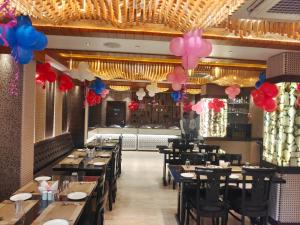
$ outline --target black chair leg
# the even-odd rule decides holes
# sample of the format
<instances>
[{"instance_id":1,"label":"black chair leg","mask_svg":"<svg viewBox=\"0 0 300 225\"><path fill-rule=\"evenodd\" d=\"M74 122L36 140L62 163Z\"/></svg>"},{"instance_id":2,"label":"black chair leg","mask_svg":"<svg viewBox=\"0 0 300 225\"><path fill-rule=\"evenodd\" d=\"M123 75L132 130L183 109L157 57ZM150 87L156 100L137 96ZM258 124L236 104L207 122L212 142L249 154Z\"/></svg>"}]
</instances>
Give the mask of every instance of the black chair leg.
<instances>
[{"instance_id":1,"label":"black chair leg","mask_svg":"<svg viewBox=\"0 0 300 225\"><path fill-rule=\"evenodd\" d=\"M168 172L168 184L170 184L171 180L171 176L169 170Z\"/></svg>"},{"instance_id":2,"label":"black chair leg","mask_svg":"<svg viewBox=\"0 0 300 225\"><path fill-rule=\"evenodd\" d=\"M241 220L241 225L244 225L245 223L245 217L246 216L242 215Z\"/></svg>"},{"instance_id":3,"label":"black chair leg","mask_svg":"<svg viewBox=\"0 0 300 225\"><path fill-rule=\"evenodd\" d=\"M219 221L220 222L218 217L217 219L216 217L216 224L219 225Z\"/></svg>"},{"instance_id":4,"label":"black chair leg","mask_svg":"<svg viewBox=\"0 0 300 225\"><path fill-rule=\"evenodd\" d=\"M176 183L174 179L172 183L173 183L173 190L177 189L176 188Z\"/></svg>"},{"instance_id":5,"label":"black chair leg","mask_svg":"<svg viewBox=\"0 0 300 225\"><path fill-rule=\"evenodd\" d=\"M109 210L112 211L113 198L112 193L110 190L109 195Z\"/></svg>"},{"instance_id":6,"label":"black chair leg","mask_svg":"<svg viewBox=\"0 0 300 225\"><path fill-rule=\"evenodd\" d=\"M212 225L216 225L216 221L215 218L212 217Z\"/></svg>"}]
</instances>

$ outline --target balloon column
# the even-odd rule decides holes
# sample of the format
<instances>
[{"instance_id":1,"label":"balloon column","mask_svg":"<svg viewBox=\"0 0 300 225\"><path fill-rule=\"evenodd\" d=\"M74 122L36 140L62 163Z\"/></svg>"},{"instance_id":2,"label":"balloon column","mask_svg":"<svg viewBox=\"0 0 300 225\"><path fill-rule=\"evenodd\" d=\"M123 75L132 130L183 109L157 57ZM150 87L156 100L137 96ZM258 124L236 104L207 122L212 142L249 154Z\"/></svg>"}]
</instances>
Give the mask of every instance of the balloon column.
<instances>
[{"instance_id":1,"label":"balloon column","mask_svg":"<svg viewBox=\"0 0 300 225\"><path fill-rule=\"evenodd\" d=\"M37 31L33 26L29 16L17 16L17 22L16 26L7 28L2 26L0 32L1 32L2 40L0 43L2 45L6 45L6 42L11 49L11 54L15 59L15 60L21 64L28 64L32 60L33 56L33 51L37 50L39 51L45 49L48 43L47 37L42 33Z\"/></svg>"},{"instance_id":2,"label":"balloon column","mask_svg":"<svg viewBox=\"0 0 300 225\"><path fill-rule=\"evenodd\" d=\"M228 98L232 100L236 98L236 96L240 94L240 89L239 85L235 84L237 85L233 85L231 86L226 88L225 91L225 92L228 96Z\"/></svg>"},{"instance_id":3,"label":"balloon column","mask_svg":"<svg viewBox=\"0 0 300 225\"><path fill-rule=\"evenodd\" d=\"M141 100L139 101L143 100L143 99L146 95L146 94L143 88L139 88L139 89L136 93L136 94L138 98L138 100Z\"/></svg>"},{"instance_id":4,"label":"balloon column","mask_svg":"<svg viewBox=\"0 0 300 225\"><path fill-rule=\"evenodd\" d=\"M62 74L60 77L59 90L63 91L61 92L66 92L74 88L74 84L72 79L67 75L66 74Z\"/></svg>"},{"instance_id":5,"label":"balloon column","mask_svg":"<svg viewBox=\"0 0 300 225\"><path fill-rule=\"evenodd\" d=\"M139 103L134 101L130 102L128 105L128 109L133 112L133 111L137 111L139 108Z\"/></svg>"},{"instance_id":6,"label":"balloon column","mask_svg":"<svg viewBox=\"0 0 300 225\"><path fill-rule=\"evenodd\" d=\"M192 109L193 104L191 103L184 103L183 107L183 111L185 112L189 112L193 110Z\"/></svg>"},{"instance_id":7,"label":"balloon column","mask_svg":"<svg viewBox=\"0 0 300 225\"><path fill-rule=\"evenodd\" d=\"M86 99L87 102L89 106L93 106L97 104L100 104L102 99L100 95L96 94L93 90L90 89L87 94Z\"/></svg>"},{"instance_id":8,"label":"balloon column","mask_svg":"<svg viewBox=\"0 0 300 225\"><path fill-rule=\"evenodd\" d=\"M252 91L251 94L252 97L255 105L260 108L266 111L267 112L274 112L277 108L277 104L275 99L279 92L277 86L274 84L270 84L272 83L265 82L257 89Z\"/></svg>"},{"instance_id":9,"label":"balloon column","mask_svg":"<svg viewBox=\"0 0 300 225\"><path fill-rule=\"evenodd\" d=\"M223 101L216 98L212 99L208 104L208 108L213 110L215 113L219 113L221 110L225 105Z\"/></svg>"},{"instance_id":10,"label":"balloon column","mask_svg":"<svg viewBox=\"0 0 300 225\"><path fill-rule=\"evenodd\" d=\"M256 90L257 89L264 83L266 79L266 75L265 72L261 72L259 76L259 80L255 83Z\"/></svg>"},{"instance_id":11,"label":"balloon column","mask_svg":"<svg viewBox=\"0 0 300 225\"><path fill-rule=\"evenodd\" d=\"M196 29L196 30L185 33L182 37L173 38L171 41L169 46L170 52L176 56L181 56L182 58L182 64L185 70L194 69L197 65L200 57L206 57L210 55L212 50L212 44L208 41L204 39L202 39L202 30L200 29Z\"/></svg>"},{"instance_id":12,"label":"balloon column","mask_svg":"<svg viewBox=\"0 0 300 225\"><path fill-rule=\"evenodd\" d=\"M55 82L56 78L56 74L52 69L50 64L48 63L45 63L41 64L37 64L36 69L36 75L35 80L36 78L36 83L37 83L41 84L45 89L45 85L46 81L51 82L49 83Z\"/></svg>"},{"instance_id":13,"label":"balloon column","mask_svg":"<svg viewBox=\"0 0 300 225\"><path fill-rule=\"evenodd\" d=\"M174 71L170 72L167 76L167 81L171 83L172 85L172 89L175 91L180 91L182 89L182 85L186 84L188 78L185 72L182 67L178 66L176 67L175 67Z\"/></svg>"}]
</instances>

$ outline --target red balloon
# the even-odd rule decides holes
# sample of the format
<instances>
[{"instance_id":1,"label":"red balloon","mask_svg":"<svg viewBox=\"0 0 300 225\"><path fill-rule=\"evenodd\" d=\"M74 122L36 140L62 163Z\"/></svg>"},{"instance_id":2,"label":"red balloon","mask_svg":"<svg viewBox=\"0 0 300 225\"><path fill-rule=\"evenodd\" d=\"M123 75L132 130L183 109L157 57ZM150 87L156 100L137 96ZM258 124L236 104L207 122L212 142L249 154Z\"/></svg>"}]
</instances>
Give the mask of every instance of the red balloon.
<instances>
[{"instance_id":1,"label":"red balloon","mask_svg":"<svg viewBox=\"0 0 300 225\"><path fill-rule=\"evenodd\" d=\"M277 96L279 91L278 90L277 86L274 84L272 84L268 82L264 82L260 87L259 89L265 93L265 95L272 98Z\"/></svg>"},{"instance_id":2,"label":"red balloon","mask_svg":"<svg viewBox=\"0 0 300 225\"><path fill-rule=\"evenodd\" d=\"M267 98L264 103L264 107L263 105L264 110L268 112L272 112L276 111L277 107L277 104L275 100L271 98Z\"/></svg>"},{"instance_id":3,"label":"red balloon","mask_svg":"<svg viewBox=\"0 0 300 225\"><path fill-rule=\"evenodd\" d=\"M266 100L266 96L265 96L264 92L259 89L252 91L251 94L253 98L253 100L256 106L261 107L263 107Z\"/></svg>"},{"instance_id":4,"label":"red balloon","mask_svg":"<svg viewBox=\"0 0 300 225\"><path fill-rule=\"evenodd\" d=\"M59 88L61 91L65 92L72 89L74 86L74 84L72 78L71 78L67 75L66 74L62 74L60 77L60 81Z\"/></svg>"},{"instance_id":5,"label":"red balloon","mask_svg":"<svg viewBox=\"0 0 300 225\"><path fill-rule=\"evenodd\" d=\"M86 98L87 102L89 106L93 106L97 104L101 103L101 96L96 94L93 90L89 90L87 95Z\"/></svg>"}]
</instances>

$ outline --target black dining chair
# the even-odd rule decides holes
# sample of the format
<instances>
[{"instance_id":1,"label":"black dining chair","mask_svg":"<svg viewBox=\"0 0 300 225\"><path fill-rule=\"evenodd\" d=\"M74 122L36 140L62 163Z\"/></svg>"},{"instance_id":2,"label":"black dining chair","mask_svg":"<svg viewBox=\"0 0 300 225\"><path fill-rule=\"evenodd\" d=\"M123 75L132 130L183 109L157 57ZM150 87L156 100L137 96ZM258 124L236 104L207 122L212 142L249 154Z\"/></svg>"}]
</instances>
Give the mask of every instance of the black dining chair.
<instances>
[{"instance_id":1,"label":"black dining chair","mask_svg":"<svg viewBox=\"0 0 300 225\"><path fill-rule=\"evenodd\" d=\"M229 177L231 173L231 168L196 168L195 171L197 176L197 180L196 191L191 191L187 193L186 210L186 225L189 225L189 217L193 218L196 222L197 225L200 225L200 219L204 217L213 219L212 220L213 225L219 224L219 219L222 218L222 225L227 225L229 207L228 200L228 183Z\"/></svg>"},{"instance_id":2,"label":"black dining chair","mask_svg":"<svg viewBox=\"0 0 300 225\"><path fill-rule=\"evenodd\" d=\"M103 225L104 223L104 214L107 197L108 194L107 189L105 186L105 172L104 175L99 178L98 183L96 190L96 209L95 214L94 221L93 225Z\"/></svg>"},{"instance_id":3,"label":"black dining chair","mask_svg":"<svg viewBox=\"0 0 300 225\"><path fill-rule=\"evenodd\" d=\"M118 157L118 152L116 149L112 151L112 156L107 168L107 176L108 188L108 192L109 210L111 211L113 207L113 203L115 202L117 190L117 181L118 175L117 171Z\"/></svg>"},{"instance_id":4,"label":"black dining chair","mask_svg":"<svg viewBox=\"0 0 300 225\"><path fill-rule=\"evenodd\" d=\"M270 189L271 181L275 173L275 169L271 168L250 168L245 167L242 171L242 188L237 187L229 190L229 199L231 210L236 213L240 214L240 217L231 212L230 213L233 217L240 221L242 225L246 224L245 223L245 217L249 217L254 224L256 221L260 220L260 224L267 225L268 219L269 199L270 193Z\"/></svg>"}]
</instances>

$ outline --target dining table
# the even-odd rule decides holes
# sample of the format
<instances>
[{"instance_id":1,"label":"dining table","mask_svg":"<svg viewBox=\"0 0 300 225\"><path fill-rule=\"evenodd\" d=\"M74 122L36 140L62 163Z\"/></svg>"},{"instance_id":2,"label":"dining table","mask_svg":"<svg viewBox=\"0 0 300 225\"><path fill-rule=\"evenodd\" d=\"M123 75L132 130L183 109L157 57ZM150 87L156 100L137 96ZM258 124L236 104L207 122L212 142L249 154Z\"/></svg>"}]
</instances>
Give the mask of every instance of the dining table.
<instances>
[{"instance_id":1,"label":"dining table","mask_svg":"<svg viewBox=\"0 0 300 225\"><path fill-rule=\"evenodd\" d=\"M87 175L95 175L95 174L99 175L103 173L110 161L112 156L112 151L110 150L100 150L94 151L93 155L92 156L88 154L80 154L82 155L77 157L79 150L74 150L74 151L64 158L62 160L52 167L53 171L68 172L70 173L75 172L83 172ZM79 152L82 153L82 151Z\"/></svg>"},{"instance_id":2,"label":"dining table","mask_svg":"<svg viewBox=\"0 0 300 225\"><path fill-rule=\"evenodd\" d=\"M6 200L0 203L0 225L15 225L22 224L22 221L24 221L24 224L31 224L34 219L34 215L36 215L39 209L39 201L37 200L30 200L24 201L23 207L24 211L24 214L20 216L16 215L15 210L15 203L9 200Z\"/></svg>"},{"instance_id":3,"label":"dining table","mask_svg":"<svg viewBox=\"0 0 300 225\"><path fill-rule=\"evenodd\" d=\"M81 224L77 221L82 220L82 214L91 216L92 210L92 206L91 202L93 194L97 187L98 183L97 181L102 177L79 176L77 181L72 181L73 177L72 176L54 175L51 180L46 182L50 185L57 181L59 182L58 197L50 201L43 200L40 192L38 188L41 183L35 180L29 182L17 190L14 194L27 193L31 193L32 197L28 200L23 201L24 212L23 217L16 217L15 202L10 200L6 200L0 203L0 225L20 225L19 221L24 217L24 225L37 224L41 225L49 220L56 219L64 219L68 221L70 225ZM83 192L87 195L84 199L74 201L69 199L68 194L75 192ZM65 180L69 183L62 189L62 185Z\"/></svg>"},{"instance_id":4,"label":"dining table","mask_svg":"<svg viewBox=\"0 0 300 225\"><path fill-rule=\"evenodd\" d=\"M192 165L188 166L184 165L168 165L168 169L171 175L175 182L179 184L178 199L177 206L177 210L176 217L179 225L183 225L185 220L185 213L184 206L186 201L185 196L186 189L191 183L195 183L197 178L196 177L195 168L221 168L218 166L212 165L208 166L200 165ZM243 166L229 166L232 170L231 174L228 181L231 185L235 185L237 186L242 183L243 178L242 174ZM276 175L271 182L274 183L281 184L286 182L284 179ZM187 178L182 176L182 173L195 173L192 177ZM252 178L250 177L246 177L246 183L252 183ZM204 183L207 178L203 175L201 179ZM260 168L257 166L249 166L255 168ZM225 183L225 178L224 181Z\"/></svg>"}]
</instances>

